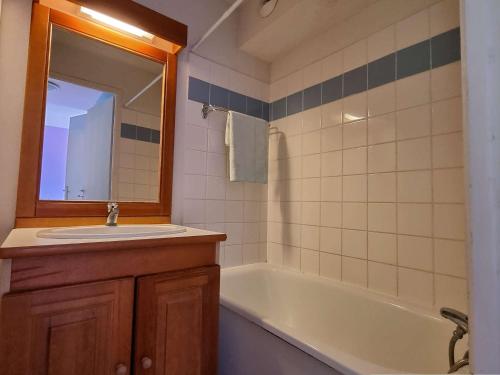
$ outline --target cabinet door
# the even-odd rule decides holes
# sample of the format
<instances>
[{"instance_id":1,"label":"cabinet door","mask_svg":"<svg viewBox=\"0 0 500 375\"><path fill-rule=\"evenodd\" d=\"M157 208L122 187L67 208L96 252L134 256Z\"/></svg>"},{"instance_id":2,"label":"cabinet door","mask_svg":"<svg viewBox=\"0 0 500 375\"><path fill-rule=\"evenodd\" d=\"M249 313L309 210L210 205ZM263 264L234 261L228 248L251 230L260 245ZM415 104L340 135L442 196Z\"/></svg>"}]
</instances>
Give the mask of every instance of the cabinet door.
<instances>
[{"instance_id":1,"label":"cabinet door","mask_svg":"<svg viewBox=\"0 0 500 375\"><path fill-rule=\"evenodd\" d=\"M7 295L2 299L0 349L0 372L4 375L101 375L119 374L124 375L130 373L131 340L134 286L132 278Z\"/></svg>"},{"instance_id":2,"label":"cabinet door","mask_svg":"<svg viewBox=\"0 0 500 375\"><path fill-rule=\"evenodd\" d=\"M212 266L191 270L143 277L138 280L137 294L135 336L136 341L135 354L135 374L146 375L195 375L216 374L219 289L219 266Z\"/></svg>"}]
</instances>

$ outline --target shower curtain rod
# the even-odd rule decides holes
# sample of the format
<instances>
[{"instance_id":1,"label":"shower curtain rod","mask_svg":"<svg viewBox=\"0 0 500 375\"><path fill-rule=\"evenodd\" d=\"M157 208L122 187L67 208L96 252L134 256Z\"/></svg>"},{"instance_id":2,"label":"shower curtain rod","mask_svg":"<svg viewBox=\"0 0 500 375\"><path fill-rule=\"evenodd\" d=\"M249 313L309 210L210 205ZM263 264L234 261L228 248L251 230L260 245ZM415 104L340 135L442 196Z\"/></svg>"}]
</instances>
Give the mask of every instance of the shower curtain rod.
<instances>
[{"instance_id":1,"label":"shower curtain rod","mask_svg":"<svg viewBox=\"0 0 500 375\"><path fill-rule=\"evenodd\" d=\"M236 0L223 14L208 30L192 47L189 51L193 52L215 31L221 23L225 20L242 4L244 0Z\"/></svg>"},{"instance_id":2,"label":"shower curtain rod","mask_svg":"<svg viewBox=\"0 0 500 375\"><path fill-rule=\"evenodd\" d=\"M136 100L141 96L158 81L163 78L163 72L162 72L149 83L134 96L124 104L124 107L128 107Z\"/></svg>"}]
</instances>

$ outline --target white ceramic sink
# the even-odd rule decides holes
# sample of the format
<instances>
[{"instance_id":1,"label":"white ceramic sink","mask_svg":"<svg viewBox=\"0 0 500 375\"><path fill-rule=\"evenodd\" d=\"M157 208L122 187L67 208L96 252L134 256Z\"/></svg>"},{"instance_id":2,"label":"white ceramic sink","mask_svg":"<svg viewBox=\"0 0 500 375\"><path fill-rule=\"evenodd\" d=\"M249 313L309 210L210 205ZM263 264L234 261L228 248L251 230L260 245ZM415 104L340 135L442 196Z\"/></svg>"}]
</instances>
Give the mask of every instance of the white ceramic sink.
<instances>
[{"instance_id":1,"label":"white ceramic sink","mask_svg":"<svg viewBox=\"0 0 500 375\"><path fill-rule=\"evenodd\" d=\"M181 233L186 231L185 227L169 224L165 224L161 225L136 225L98 226L74 227L43 229L36 233L39 238L63 239L88 239L111 238L145 237L169 235L172 234Z\"/></svg>"}]
</instances>

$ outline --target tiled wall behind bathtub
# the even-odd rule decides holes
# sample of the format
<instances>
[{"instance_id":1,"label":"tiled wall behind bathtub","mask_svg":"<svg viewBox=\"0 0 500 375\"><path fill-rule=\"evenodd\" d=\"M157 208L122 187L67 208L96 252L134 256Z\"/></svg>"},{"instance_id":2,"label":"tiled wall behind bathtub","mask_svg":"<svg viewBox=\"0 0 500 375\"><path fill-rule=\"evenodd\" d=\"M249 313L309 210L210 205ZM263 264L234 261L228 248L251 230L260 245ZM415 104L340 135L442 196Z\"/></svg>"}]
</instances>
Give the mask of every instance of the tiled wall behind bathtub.
<instances>
[{"instance_id":1,"label":"tiled wall behind bathtub","mask_svg":"<svg viewBox=\"0 0 500 375\"><path fill-rule=\"evenodd\" d=\"M119 166L116 177L118 188L117 196L113 191L113 196L120 200L143 201L158 201L159 195L159 180L160 144L160 125L161 119L156 116L128 109L123 109L122 114L121 123L115 143L118 144L118 162Z\"/></svg>"},{"instance_id":2,"label":"tiled wall behind bathtub","mask_svg":"<svg viewBox=\"0 0 500 375\"><path fill-rule=\"evenodd\" d=\"M201 117L202 104L198 101L187 99L185 133L183 205L183 223L188 226L198 227L227 233L228 238L226 242L221 244L219 261L222 266L232 266L262 261L266 261L267 249L266 243L267 233L267 185L250 183L230 182L228 177L226 147L224 143L224 134L227 114L218 112L209 113L207 120ZM254 79L190 53L189 58L189 76L193 78L239 94L263 101L268 102L268 84ZM189 95L193 95L192 86Z\"/></svg>"},{"instance_id":3,"label":"tiled wall behind bathtub","mask_svg":"<svg viewBox=\"0 0 500 375\"><path fill-rule=\"evenodd\" d=\"M430 7L297 72L271 84L271 111L272 125L270 139L270 177L268 193L268 261L310 273L341 280L395 296L422 305L439 307L445 305L466 309L465 223L461 104L461 93L458 2L446 0ZM387 72L387 60L392 61L392 71ZM335 89L340 87L340 94L335 94Z\"/></svg>"}]
</instances>

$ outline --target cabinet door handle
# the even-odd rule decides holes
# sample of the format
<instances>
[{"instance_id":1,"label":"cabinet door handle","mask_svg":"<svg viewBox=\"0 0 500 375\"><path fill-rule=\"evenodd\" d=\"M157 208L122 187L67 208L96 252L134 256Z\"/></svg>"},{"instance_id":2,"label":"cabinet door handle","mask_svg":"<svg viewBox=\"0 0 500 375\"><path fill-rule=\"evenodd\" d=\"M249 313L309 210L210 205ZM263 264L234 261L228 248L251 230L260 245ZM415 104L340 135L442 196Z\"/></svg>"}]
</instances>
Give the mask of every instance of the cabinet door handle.
<instances>
[{"instance_id":1,"label":"cabinet door handle","mask_svg":"<svg viewBox=\"0 0 500 375\"><path fill-rule=\"evenodd\" d=\"M125 364L121 363L116 366L116 375L126 375L128 371L127 366Z\"/></svg>"},{"instance_id":2,"label":"cabinet door handle","mask_svg":"<svg viewBox=\"0 0 500 375\"><path fill-rule=\"evenodd\" d=\"M152 363L153 363L151 359L147 357L143 357L141 360L142 368L144 369L148 369L152 367Z\"/></svg>"}]
</instances>

